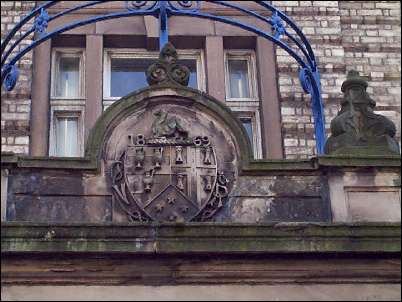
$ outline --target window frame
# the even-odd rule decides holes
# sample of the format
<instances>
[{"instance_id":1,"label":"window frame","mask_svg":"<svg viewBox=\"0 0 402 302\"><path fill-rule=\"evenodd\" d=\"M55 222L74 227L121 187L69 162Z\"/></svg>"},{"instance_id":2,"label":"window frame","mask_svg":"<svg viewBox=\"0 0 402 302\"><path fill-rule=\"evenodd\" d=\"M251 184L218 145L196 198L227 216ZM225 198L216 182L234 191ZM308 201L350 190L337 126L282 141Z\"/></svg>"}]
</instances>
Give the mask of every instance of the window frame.
<instances>
[{"instance_id":1,"label":"window frame","mask_svg":"<svg viewBox=\"0 0 402 302\"><path fill-rule=\"evenodd\" d=\"M261 103L258 92L257 75L256 54L254 50L250 49L238 49L234 50L230 49L226 49L224 52L225 82L226 104L235 114L240 119L251 119L253 135L253 153L254 159L263 159L262 138L262 130L260 110ZM250 97L248 98L230 98L230 86L229 63L230 58L231 59L247 60Z\"/></svg>"},{"instance_id":2,"label":"window frame","mask_svg":"<svg viewBox=\"0 0 402 302\"><path fill-rule=\"evenodd\" d=\"M67 100L76 100L85 99L86 94L85 87L85 48L73 48L55 47L52 48L51 69L51 80L50 99ZM59 60L63 57L67 57L72 58L78 57L80 58L79 71L79 92L78 96L73 97L61 96L57 96L56 92L57 88L58 76L60 73L59 64Z\"/></svg>"},{"instance_id":3,"label":"window frame","mask_svg":"<svg viewBox=\"0 0 402 302\"><path fill-rule=\"evenodd\" d=\"M86 82L86 66L85 62L86 54L86 49L81 47L74 48L58 47L51 48L51 66L50 89L50 110L48 155L51 157L65 157L57 155L57 117L78 117L78 143L79 153L77 157L84 157L85 119L86 91L85 92ZM79 95L75 97L56 96L56 92L59 70L59 57L80 57L79 72Z\"/></svg>"},{"instance_id":4,"label":"window frame","mask_svg":"<svg viewBox=\"0 0 402 302\"><path fill-rule=\"evenodd\" d=\"M260 113L258 107L250 106L246 106L230 106L230 108L235 114L242 124L241 119L251 119L252 128L253 134L253 153L254 159L262 159L263 155L262 145L261 118Z\"/></svg>"},{"instance_id":5,"label":"window frame","mask_svg":"<svg viewBox=\"0 0 402 302\"><path fill-rule=\"evenodd\" d=\"M124 96L118 97L114 97L110 96L111 92L111 59L114 58L139 59L153 59L157 60L159 56L159 52L155 51L149 51L145 49L139 48L105 48L104 51L103 82L103 98L104 106L110 106L114 101L118 100ZM206 91L205 68L204 50L200 49L187 49L183 50L177 50L179 59L195 59L197 66L197 77L198 89L202 91Z\"/></svg>"},{"instance_id":6,"label":"window frame","mask_svg":"<svg viewBox=\"0 0 402 302\"><path fill-rule=\"evenodd\" d=\"M77 136L78 152L78 156L71 156L71 158L84 156L84 123L85 119L83 106L77 104L73 106L67 106L59 105L51 106L51 122L49 142L49 157L66 157L64 156L57 155L57 118L77 118L78 122L77 127L78 131Z\"/></svg>"},{"instance_id":7,"label":"window frame","mask_svg":"<svg viewBox=\"0 0 402 302\"><path fill-rule=\"evenodd\" d=\"M155 59L155 62L159 57L159 51L149 51L145 49L141 48L104 48L103 65L103 99L104 103L112 103L117 100L121 99L124 96L118 97L114 97L110 96L111 90L111 59L117 58L118 59ZM195 59L197 66L197 81L199 90L206 91L204 50L200 49L185 49L181 50L177 50L180 59Z\"/></svg>"},{"instance_id":8,"label":"window frame","mask_svg":"<svg viewBox=\"0 0 402 302\"><path fill-rule=\"evenodd\" d=\"M230 50L226 49L224 52L225 79L225 84L226 102L259 102L259 99L257 83L257 74L256 55L254 50L249 50L244 49L238 50ZM229 63L230 58L231 59L247 60L249 84L248 82L250 97L248 98L230 98L230 86Z\"/></svg>"}]
</instances>

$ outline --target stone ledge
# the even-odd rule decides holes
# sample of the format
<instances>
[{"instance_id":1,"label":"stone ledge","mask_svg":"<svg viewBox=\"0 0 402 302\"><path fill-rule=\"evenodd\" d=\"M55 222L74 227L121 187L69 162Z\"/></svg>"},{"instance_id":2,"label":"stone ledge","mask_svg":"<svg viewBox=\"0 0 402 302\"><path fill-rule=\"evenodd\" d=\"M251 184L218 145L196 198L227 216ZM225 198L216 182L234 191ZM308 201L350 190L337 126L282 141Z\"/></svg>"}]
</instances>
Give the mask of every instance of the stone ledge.
<instances>
[{"instance_id":1,"label":"stone ledge","mask_svg":"<svg viewBox=\"0 0 402 302\"><path fill-rule=\"evenodd\" d=\"M252 160L242 166L241 175L258 175L275 171L291 172L292 171L317 171L324 167L401 167L401 156L366 156L362 157L341 155L343 156L322 156L304 160L270 160L266 159L258 160ZM98 171L99 165L90 158L86 157L82 158L67 158L45 157L33 157L8 153L1 153L1 164L2 168L7 168L11 167L24 168L55 169L89 170Z\"/></svg>"},{"instance_id":2,"label":"stone ledge","mask_svg":"<svg viewBox=\"0 0 402 302\"><path fill-rule=\"evenodd\" d=\"M97 164L88 158L54 157L32 157L23 155L19 155L11 153L1 153L1 164L2 168L14 167L21 168L29 168L52 169L58 169L81 170L92 170L96 171L98 168Z\"/></svg>"},{"instance_id":3,"label":"stone ledge","mask_svg":"<svg viewBox=\"0 0 402 302\"><path fill-rule=\"evenodd\" d=\"M177 224L134 224L130 225L60 224L51 225L26 223L3 223L1 229L1 248L2 254L16 253L63 253L67 252L80 253L130 253L135 254L206 253L316 253L398 253L401 249L401 231L400 224L327 224L283 223L263 225L201 223Z\"/></svg>"},{"instance_id":4,"label":"stone ledge","mask_svg":"<svg viewBox=\"0 0 402 302\"><path fill-rule=\"evenodd\" d=\"M372 156L368 155L359 157L360 156L352 156L342 155L332 156L329 155L325 156L318 157L318 165L322 167L336 166L339 167L341 166L346 167L401 167L401 156L391 156L387 155L381 156Z\"/></svg>"}]
</instances>

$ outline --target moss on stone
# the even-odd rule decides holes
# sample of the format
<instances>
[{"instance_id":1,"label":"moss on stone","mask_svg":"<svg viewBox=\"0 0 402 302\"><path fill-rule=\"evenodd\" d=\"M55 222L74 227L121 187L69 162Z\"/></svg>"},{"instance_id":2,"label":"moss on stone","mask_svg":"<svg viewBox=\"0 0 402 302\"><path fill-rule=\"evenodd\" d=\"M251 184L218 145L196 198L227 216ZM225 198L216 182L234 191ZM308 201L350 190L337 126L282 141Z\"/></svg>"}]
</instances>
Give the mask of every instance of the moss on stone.
<instances>
[{"instance_id":1,"label":"moss on stone","mask_svg":"<svg viewBox=\"0 0 402 302\"><path fill-rule=\"evenodd\" d=\"M2 227L2 253L44 252L61 253L67 252L132 253L237 253L277 253L300 252L304 253L331 252L349 252L353 253L368 252L394 253L400 251L400 224L307 224L303 223L259 225L206 223L168 224L96 225L56 225L13 223L4 223Z\"/></svg>"}]
</instances>

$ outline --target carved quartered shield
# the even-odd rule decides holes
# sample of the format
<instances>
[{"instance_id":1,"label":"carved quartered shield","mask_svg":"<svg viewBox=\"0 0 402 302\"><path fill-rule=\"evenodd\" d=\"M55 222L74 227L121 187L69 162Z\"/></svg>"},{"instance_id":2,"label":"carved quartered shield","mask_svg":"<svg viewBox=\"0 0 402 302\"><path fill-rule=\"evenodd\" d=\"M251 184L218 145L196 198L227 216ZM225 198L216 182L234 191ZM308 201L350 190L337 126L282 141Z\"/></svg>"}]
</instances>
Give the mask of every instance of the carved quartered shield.
<instances>
[{"instance_id":1,"label":"carved quartered shield","mask_svg":"<svg viewBox=\"0 0 402 302\"><path fill-rule=\"evenodd\" d=\"M119 160L112 166L113 186L115 196L132 221L144 221L148 220L170 222L181 222L195 220L205 220L211 217L223 204L224 199L228 194L227 186L228 180L218 169L216 153L215 148L207 136L188 137L188 133L183 129L177 119L164 117L163 122L158 124L156 119L151 130L155 136L148 138L141 134L131 135L127 138L128 143L126 149Z\"/></svg>"}]
</instances>

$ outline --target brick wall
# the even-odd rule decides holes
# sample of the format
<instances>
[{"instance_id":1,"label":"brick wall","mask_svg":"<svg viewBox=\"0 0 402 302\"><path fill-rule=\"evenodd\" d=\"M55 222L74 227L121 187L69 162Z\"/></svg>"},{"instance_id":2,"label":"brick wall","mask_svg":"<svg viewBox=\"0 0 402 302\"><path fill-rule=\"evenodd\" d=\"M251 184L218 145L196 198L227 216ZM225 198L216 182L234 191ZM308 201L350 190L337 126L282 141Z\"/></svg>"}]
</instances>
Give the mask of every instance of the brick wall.
<instances>
[{"instance_id":1,"label":"brick wall","mask_svg":"<svg viewBox=\"0 0 402 302\"><path fill-rule=\"evenodd\" d=\"M2 152L12 151L16 153L23 153L27 154L29 151L29 132L30 106L31 102L30 97L30 92L32 72L32 52L28 52L19 62L18 67L20 71L18 82L14 90L7 93L2 87L1 94L1 132ZM35 7L37 1L1 1L1 40L3 41L6 35L14 26L17 23ZM31 43L32 39L25 39L14 51L18 51ZM23 26L23 31L30 29L33 23ZM21 35L17 34L14 39L18 39Z\"/></svg>"},{"instance_id":2,"label":"brick wall","mask_svg":"<svg viewBox=\"0 0 402 302\"><path fill-rule=\"evenodd\" d=\"M311 43L318 59L320 70L322 74L322 88L328 134L330 122L338 112L342 95L340 88L348 70L356 69L369 78L369 93L377 103L377 112L391 118L398 127L397 137L400 142L401 98L401 84L400 80L401 64L401 48L400 5L397 1L274 1L272 3L290 15L303 30ZM310 98L303 93L297 77L297 65L289 59L287 53L278 48L277 53L282 110L282 127L284 138L286 158L304 158L315 154L314 131Z\"/></svg>"},{"instance_id":3,"label":"brick wall","mask_svg":"<svg viewBox=\"0 0 402 302\"><path fill-rule=\"evenodd\" d=\"M401 97L400 87L401 53L400 5L398 1L273 1L273 4L291 16L303 30L309 39L317 56L322 76L323 99L325 104L326 126L329 131L329 123L337 113L342 96L340 88L348 70L355 69L370 79L369 92L377 102L378 112L391 118L398 127L397 137L400 141ZM315 155L314 129L309 96L302 92L297 75L298 65L282 50L278 48L277 55L282 111L282 129L284 138L286 158L305 158ZM28 153L29 145L30 90L31 80L31 61L32 51L20 61L21 74L16 88L9 93L2 92L1 109L2 151L13 151L17 153ZM36 1L1 1L1 32L2 38L22 16L27 14L35 5ZM25 40L25 45L31 41Z\"/></svg>"}]
</instances>

